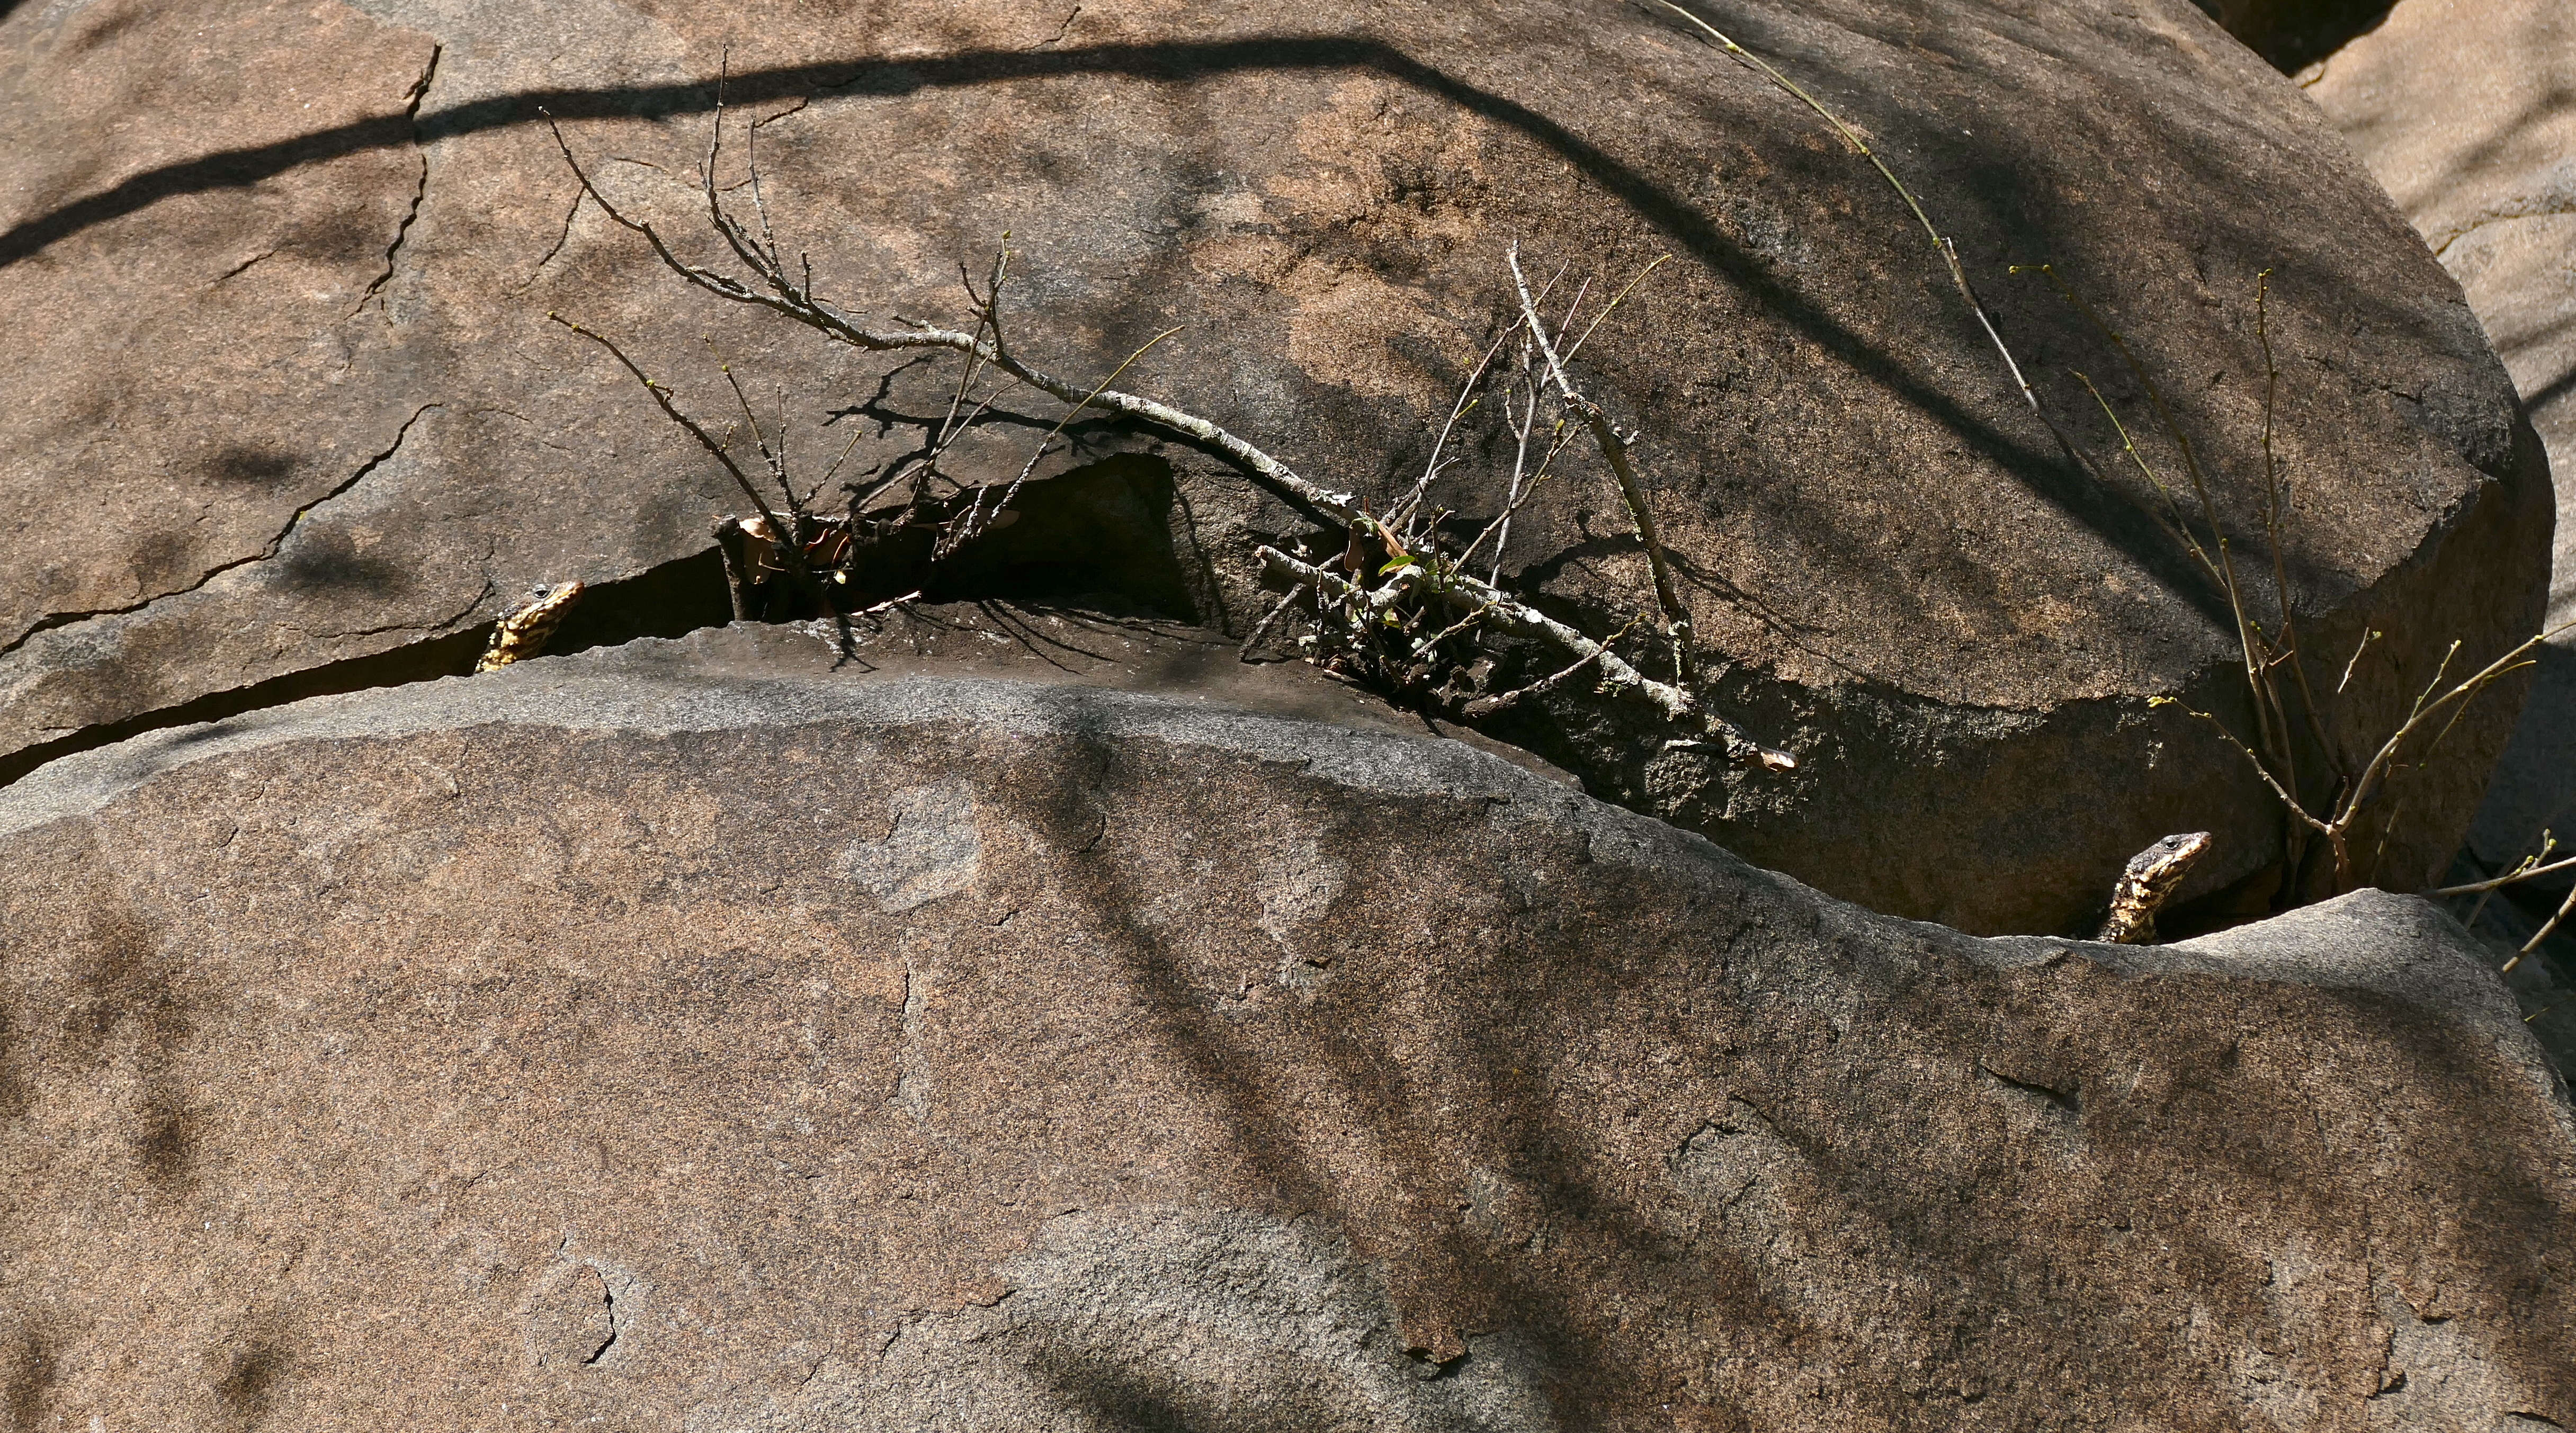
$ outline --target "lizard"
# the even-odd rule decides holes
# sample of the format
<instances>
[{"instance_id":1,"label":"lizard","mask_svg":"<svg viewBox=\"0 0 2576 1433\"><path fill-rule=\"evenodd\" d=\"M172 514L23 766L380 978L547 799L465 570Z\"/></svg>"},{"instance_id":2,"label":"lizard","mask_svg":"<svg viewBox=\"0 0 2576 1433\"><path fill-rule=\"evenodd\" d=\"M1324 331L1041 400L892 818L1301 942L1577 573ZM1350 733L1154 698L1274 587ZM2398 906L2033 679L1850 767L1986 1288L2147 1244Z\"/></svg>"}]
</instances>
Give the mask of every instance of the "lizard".
<instances>
[{"instance_id":1,"label":"lizard","mask_svg":"<svg viewBox=\"0 0 2576 1433\"><path fill-rule=\"evenodd\" d=\"M2157 911L2171 898L2191 870L2213 845L2213 836L2206 831L2167 835L2131 859L2116 882L2107 917L2094 939L2105 943L2148 944L2157 942L2154 920Z\"/></svg>"},{"instance_id":2,"label":"lizard","mask_svg":"<svg viewBox=\"0 0 2576 1433\"><path fill-rule=\"evenodd\" d=\"M488 647L474 669L477 675L539 654L567 612L586 590L586 584L576 580L550 586L541 585L533 589L528 600L506 611L497 622Z\"/></svg>"}]
</instances>

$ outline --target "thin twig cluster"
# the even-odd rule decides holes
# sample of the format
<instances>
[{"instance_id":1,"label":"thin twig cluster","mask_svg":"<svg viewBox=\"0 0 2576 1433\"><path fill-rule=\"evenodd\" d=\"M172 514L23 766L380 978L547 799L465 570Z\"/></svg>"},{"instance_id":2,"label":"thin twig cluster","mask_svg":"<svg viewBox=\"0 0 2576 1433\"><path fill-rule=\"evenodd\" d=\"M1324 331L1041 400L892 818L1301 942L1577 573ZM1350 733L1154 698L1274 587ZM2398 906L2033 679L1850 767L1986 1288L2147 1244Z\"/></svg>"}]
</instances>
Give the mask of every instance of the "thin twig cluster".
<instances>
[{"instance_id":1,"label":"thin twig cluster","mask_svg":"<svg viewBox=\"0 0 2576 1433\"><path fill-rule=\"evenodd\" d=\"M2275 444L2279 372L2268 328L2269 270L2256 275L2255 328L2266 371L2262 403L2262 529L2275 610L2268 625L2253 606L2248 582L2217 512L2212 481L2166 398L2124 337L2048 265L2033 266L2107 339L2145 395L2157 425L2173 446L2192 497L2190 508L2147 457L2091 376L2073 373L2110 422L2126 457L2162 501L2157 517L2226 595L2255 721L2252 739L2241 737L2216 716L2164 696L2150 705L2173 705L2212 725L2252 766L2289 815L2284 842L2287 889L2302 889L2313 851L2322 850L2331 866L2331 890L2348 891L2377 878L2378 859L2404 810L2403 779L2433 758L2474 697L2506 676L2531 666L2533 651L2560 628L2534 635L2478 671L2445 688L2461 643L2454 641L2404 719L2365 759L2355 761L2326 728L2327 700L2343 696L2379 630L2365 630L2324 701L2312 679L2293 608L2284 550L2289 487ZM2302 772L2300 733L2320 770ZM2378 834L2366 865L2359 849L2372 825Z\"/></svg>"},{"instance_id":2,"label":"thin twig cluster","mask_svg":"<svg viewBox=\"0 0 2576 1433\"><path fill-rule=\"evenodd\" d=\"M2549 860L2559 845L2552 833L2546 830L2541 833L2540 850L2524 857L2506 872L2487 879L2423 892L2431 898L2479 897L2462 919L2462 924L2473 929L2496 890L2576 868L2576 855ZM2576 911L2576 887L2572 888L2551 916L2500 968L2508 974Z\"/></svg>"},{"instance_id":3,"label":"thin twig cluster","mask_svg":"<svg viewBox=\"0 0 2576 1433\"><path fill-rule=\"evenodd\" d=\"M698 175L709 225L728 247L738 272L686 261L650 222L622 211L599 190L557 128L554 136L585 196L616 224L643 237L664 266L705 293L797 321L831 341L870 353L945 352L959 355L960 369L949 410L920 458L851 491L846 513L825 517L812 509L822 484L803 489L789 476L783 432L773 439L728 371L777 504L729 450L737 429L717 435L685 413L675 395L607 337L555 314L548 317L608 350L645 387L665 414L718 460L752 504L756 515L719 524L741 616L779 615L779 603L757 599L760 590L782 588L790 611L833 612L832 592L891 530L933 527L935 560L1005 520L1010 500L1073 417L1089 410L1176 436L1211 451L1334 536L1338 550L1329 559L1262 546L1258 556L1289 591L1254 636L1264 636L1293 605L1304 607L1326 658L1362 668L1394 694L1448 692L1468 715L1482 715L1586 675L1604 688L1640 695L1677 729L1667 747L1713 746L1733 760L1786 771L1796 759L1753 738L1707 705L1692 687L1691 631L1630 455L1636 440L1581 391L1567 365L1581 341L1565 342L1566 322L1549 329L1512 254L1522 313L1452 410L1451 431L1470 409L1494 357L1516 337L1523 345L1517 462L1497 520L1462 552L1441 551L1424 495L1449 458L1447 429L1419 484L1380 514L1354 496L1308 480L1272 454L1200 416L1109 386L1145 351L1177 329L1156 336L1098 384L1079 386L1031 365L1006 321L1007 235L981 290L965 282L976 323L964 330L893 314L894 327L876 326L819 295L807 255L790 262L776 240L752 155L749 187L756 230L727 210L716 182L724 122L720 94L713 136ZM1646 549L1673 663L1672 681L1649 676L1604 642L1546 613L1498 585L1510 521L1547 479L1570 425L1591 435L1610 465ZM940 480L939 460L955 437L1005 391L1028 389L1070 406L1019 476L999 491ZM1570 659L1559 671L1517 691L1469 694L1474 644L1488 638L1534 642ZM1542 396L1568 416L1541 431ZM907 496L894 513L879 511L899 490ZM1485 577L1469 570L1482 552Z\"/></svg>"},{"instance_id":4,"label":"thin twig cluster","mask_svg":"<svg viewBox=\"0 0 2576 1433\"><path fill-rule=\"evenodd\" d=\"M1622 429L1576 380L1570 364L1663 259L1656 259L1593 312L1584 311L1591 285L1580 282L1553 323L1544 311L1566 273L1534 289L1515 246L1506 253L1516 310L1461 386L1418 479L1366 523L1349 526L1337 551L1321 559L1264 546L1258 555L1288 590L1247 640L1247 649L1293 609L1304 610L1315 629L1304 637L1328 669L1441 705L1471 719L1490 715L1589 675L1605 685L1639 691L1676 723L1703 723L1730 754L1781 770L1795 765L1787 753L1747 746L1749 738L1694 707L1692 625L1635 462L1636 432ZM1559 458L1586 435L1601 457L1631 518L1649 569L1671 680L1652 678L1613 650L1642 617L1596 644L1538 612L1496 600L1512 521L1559 471ZM1434 485L1458 460L1470 418L1493 398L1513 457L1495 515L1453 552L1440 547L1437 531L1449 514L1428 504ZM1494 634L1540 639L1574 655L1575 661L1520 687L1484 691L1495 662L1483 639Z\"/></svg>"},{"instance_id":5,"label":"thin twig cluster","mask_svg":"<svg viewBox=\"0 0 2576 1433\"><path fill-rule=\"evenodd\" d=\"M2375 813L2381 851L2402 810L2402 778L2431 759L2472 698L2502 678L2528 666L2539 644L2566 626L2535 635L2476 673L2444 689L2456 642L2404 721L2364 760L2354 761L2326 731L2326 707L2312 681L2292 610L2283 536L2288 486L2273 440L2279 381L2268 325L2268 270L2257 278L2256 329L2264 360L2262 525L2276 605L2268 627L2255 611L2219 517L2207 473L2162 393L2122 336L2047 264L2011 269L2041 273L2105 336L2147 395L2156 423L2177 449L2201 527L2196 525L2088 376L2074 373L2113 424L2123 451L2165 502L2159 518L2223 590L2256 718L2252 741L2241 739L2214 716L2200 711L2248 761L2286 809L2284 894L2296 900L2312 851L2321 847L2331 861L2333 890L2346 891L2375 876L2377 849L2367 869L2357 855L2367 814ZM2056 421L2006 344L1966 273L1954 242L1934 225L1923 205L1861 134L1805 88L1674 0L1649 0L1683 21L1733 60L1815 113L1871 165L1908 208L2025 401L2072 464L2105 486L2108 476ZM2543 853L2491 882L2434 893L2482 892L2565 868L2570 862L2545 863ZM2328 699L2342 695L2376 632L2365 632ZM2303 729L2324 771L2302 773L2296 731ZM2529 947L2576 911L2575 893ZM2319 789L2328 794L2313 805L2301 793Z\"/></svg>"}]
</instances>

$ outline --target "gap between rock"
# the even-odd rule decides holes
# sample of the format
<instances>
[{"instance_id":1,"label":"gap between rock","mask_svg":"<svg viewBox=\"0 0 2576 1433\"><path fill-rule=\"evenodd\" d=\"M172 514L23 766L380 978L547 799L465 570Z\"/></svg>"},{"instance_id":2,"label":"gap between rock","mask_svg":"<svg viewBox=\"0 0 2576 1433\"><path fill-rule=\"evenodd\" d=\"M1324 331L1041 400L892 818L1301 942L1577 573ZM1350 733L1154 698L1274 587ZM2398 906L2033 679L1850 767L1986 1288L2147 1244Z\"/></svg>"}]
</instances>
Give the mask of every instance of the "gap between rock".
<instances>
[{"instance_id":1,"label":"gap between rock","mask_svg":"<svg viewBox=\"0 0 2576 1433\"><path fill-rule=\"evenodd\" d=\"M0 758L0 788L15 782L52 761L156 730L213 721L313 697L400 686L471 673L496 623L487 621L459 631L430 635L388 650L316 666L79 731ZM564 654L651 637L673 638L730 620L719 554L711 547L627 578L595 584L548 645L549 653Z\"/></svg>"},{"instance_id":2,"label":"gap between rock","mask_svg":"<svg viewBox=\"0 0 2576 1433\"><path fill-rule=\"evenodd\" d=\"M1169 469L1115 458L1025 488L1016 507L1025 520L972 544L927 573L907 573L933 603L993 601L1111 603L1186 622L1199 621L1154 498L1168 504ZM406 685L470 673L489 641L497 619L452 632L424 627L421 637L384 651L324 663L80 730L0 757L0 788L60 758L157 730L216 721L313 697ZM544 647L547 655L565 655L649 637L671 639L734 621L719 548L711 546L631 575L594 583ZM305 515L342 494L393 456L429 404L416 411L391 446L323 498L303 508L259 554L228 566L274 557Z\"/></svg>"}]
</instances>

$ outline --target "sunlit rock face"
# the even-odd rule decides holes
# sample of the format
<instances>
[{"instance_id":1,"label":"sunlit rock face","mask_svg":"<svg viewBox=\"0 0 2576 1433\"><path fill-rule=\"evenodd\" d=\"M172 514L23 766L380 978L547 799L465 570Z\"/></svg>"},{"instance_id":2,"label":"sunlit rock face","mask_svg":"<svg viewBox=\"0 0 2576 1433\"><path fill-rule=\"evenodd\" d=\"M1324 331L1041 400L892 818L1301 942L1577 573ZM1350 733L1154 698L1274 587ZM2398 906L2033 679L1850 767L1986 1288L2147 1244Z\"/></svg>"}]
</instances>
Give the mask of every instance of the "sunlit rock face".
<instances>
[{"instance_id":1,"label":"sunlit rock face","mask_svg":"<svg viewBox=\"0 0 2576 1433\"><path fill-rule=\"evenodd\" d=\"M2576 490L2576 240L2576 15L2550 0L2405 0L2375 29L2299 76L2306 92L2342 132L2457 279L2511 374L2549 455L2560 493L2550 623L2576 620L2576 532L2567 495ZM2470 854L2498 870L2538 847L2545 830L2567 830L2576 802L2576 660L2563 636L2543 651L2531 699L2471 832Z\"/></svg>"},{"instance_id":2,"label":"sunlit rock face","mask_svg":"<svg viewBox=\"0 0 2576 1433\"><path fill-rule=\"evenodd\" d=\"M2170 948L1974 937L1863 912L1478 748L1398 729L1316 679L1194 685L1168 649L1111 626L1031 626L1098 667L872 659L873 672L737 631L297 706L72 756L0 795L0 1252L0 1384L21 1427L614 1426L703 1430L2100 1428L2293 1426L2535 1428L2576 1423L2576 1127L2508 998L2446 916L2376 892Z\"/></svg>"},{"instance_id":3,"label":"sunlit rock face","mask_svg":"<svg viewBox=\"0 0 2576 1433\"><path fill-rule=\"evenodd\" d=\"M1178 324L1119 380L1223 424L1325 484L1383 503L1421 472L1459 389L1510 307L1505 247L1591 302L1670 255L1575 362L1637 449L1696 627L1709 701L1801 762L1790 774L1730 768L1632 703L1568 687L1493 727L1612 799L1871 907L1987 933L2079 931L2128 856L2173 830L2213 830L2219 843L2186 901L2259 909L2278 885L2279 809L2216 730L2150 698L2175 695L2253 732L2228 603L2071 371L2090 373L2177 492L2179 450L2104 337L2023 264L2048 263L2125 335L2199 456L2258 621L2280 607L2262 537L2266 373L2253 294L2267 268L2286 578L2321 690L2367 630L2384 632L2321 720L2325 742L2356 762L2392 728L2456 638L2478 663L2538 614L2545 486L2504 377L2452 283L2295 89L2183 0L2120 6L1798 0L1706 12L1865 133L1948 236L2050 411L2101 472L2072 464L2031 411L1902 201L1814 115L1652 7L1230 4L651 6L28 2L0 18L0 321L44 341L0 379L0 780L113 736L311 694L464 671L486 623L538 582L592 585L565 642L676 634L724 616L707 523L744 501L604 354L543 319L555 311L614 337L712 424L731 411L717 365L729 362L802 460L854 449L846 477L916 450L954 391L953 369L853 355L687 290L577 190L545 114L610 195L699 261L718 257L689 175L707 153L719 71L732 107L718 182L742 203L755 138L779 235L854 312L966 322L959 265L981 278L1008 233L1012 341L1085 383ZM1312 530L1199 449L1087 420L1033 474L1038 485L1119 457L1146 517L1014 528L1052 540L955 580L948 597L1117 595L1240 636L1260 615L1252 547ZM1501 576L1598 637L1652 603L1633 524L1582 451L1514 525ZM2515 705L2511 691L2474 710L2398 802L2378 879L2411 890L2453 852ZM1009 478L1061 413L1008 394L949 464L971 482ZM1509 455L1482 415L1431 495L1470 533L1502 503ZM2324 749L2300 763L2326 799Z\"/></svg>"}]
</instances>

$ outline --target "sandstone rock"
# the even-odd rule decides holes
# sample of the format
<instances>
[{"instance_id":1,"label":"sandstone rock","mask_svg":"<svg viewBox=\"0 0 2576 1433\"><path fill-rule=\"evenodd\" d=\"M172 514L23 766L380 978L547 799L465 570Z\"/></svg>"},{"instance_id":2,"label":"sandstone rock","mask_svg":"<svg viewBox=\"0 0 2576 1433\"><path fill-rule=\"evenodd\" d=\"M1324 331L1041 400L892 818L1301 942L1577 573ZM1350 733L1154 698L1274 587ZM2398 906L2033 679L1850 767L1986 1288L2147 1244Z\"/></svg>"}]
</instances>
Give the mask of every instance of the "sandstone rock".
<instances>
[{"instance_id":1,"label":"sandstone rock","mask_svg":"<svg viewBox=\"0 0 2576 1433\"><path fill-rule=\"evenodd\" d=\"M1083 680L1024 656L1021 679L843 667L799 635L729 633L291 707L70 757L1 794L0 1381L17 1427L289 1427L1654 1429L2411 1427L2533 1429L2576 1423L2576 1123L2504 993L2446 918L2414 899L2370 893L2172 948L1979 938L1867 913L1460 744L1259 708L1325 711L1343 695L1271 669L1227 699L1107 689L1176 677L1121 660Z\"/></svg>"},{"instance_id":2,"label":"sandstone rock","mask_svg":"<svg viewBox=\"0 0 2576 1433\"><path fill-rule=\"evenodd\" d=\"M949 375L848 359L685 292L576 193L537 111L556 113L611 195L699 242L688 186L728 38L739 136L757 121L773 211L836 289L873 313L961 314L955 272L1014 236L1016 340L1064 373L1100 375L1167 324L1187 324L1121 380L1221 420L1332 484L1384 495L1409 478L1503 304L1505 244L1608 285L1662 252L1676 256L1583 362L1601 397L1644 431L1656 502L1696 605L1715 700L1803 760L1791 777L1719 769L1620 705L1570 699L1498 728L1611 799L1673 819L1853 900L1982 931L2074 929L2129 854L2174 829L2220 833L2204 883L2261 902L2281 823L2270 797L2212 732L2149 698L2179 694L2248 728L2224 600L2159 522L2142 478L2083 479L2029 416L1896 199L1804 111L1669 24L1620 5L1067 6L1061 13L903 2L854 18L768 2L710 10L362 3L147 5L63 0L0 21L0 135L18 175L0 209L0 315L50 333L45 359L0 377L0 521L15 554L0 600L0 750L26 765L140 727L467 662L480 625L536 581L673 585L705 564L707 517L740 503L604 357L541 321L556 308L618 336L713 418L716 346L767 400L780 383L797 449L877 464L919 444ZM1732 4L1722 18L1866 129L1959 244L2033 375L2088 443L2109 437L2065 369L2089 368L2134 417L2138 397L2081 319L2008 262L2050 260L2127 329L2210 464L2239 550L2257 548L2261 365L2253 342L2252 275L2273 268L2294 599L2320 652L2387 631L2327 726L2355 751L2387 732L2454 637L2476 661L2536 613L2542 487L2506 385L2452 286L2306 105L2182 0L2123 6ZM1173 616L1241 633L1257 605L1245 552L1300 525L1196 450L1086 423L1040 478L1108 458L1168 468ZM1646 600L1641 554L1597 474L1574 473L1515 525L1511 567L1555 611L1607 634ZM2454 849L2514 703L2509 692L2451 734L2449 764L2409 791L2381 880L2415 887ZM1007 478L1053 413L985 423L951 466ZM616 635L682 630L722 597L628 602ZM1453 470L1442 498L1473 518L1498 503L1491 448Z\"/></svg>"},{"instance_id":3,"label":"sandstone rock","mask_svg":"<svg viewBox=\"0 0 2576 1433\"><path fill-rule=\"evenodd\" d=\"M2507 365L2549 451L2560 493L2550 624L2576 619L2576 523L2568 520L2576 489L2576 114L2565 98L2576 81L2576 15L2552 0L2403 0L2381 29L2335 54L2304 78L2308 93L2350 140L2456 277ZM2525 718L2514 734L2470 836L2473 855L2499 870L2536 845L2544 828L2576 835L2576 646L2563 639L2545 652Z\"/></svg>"}]
</instances>

